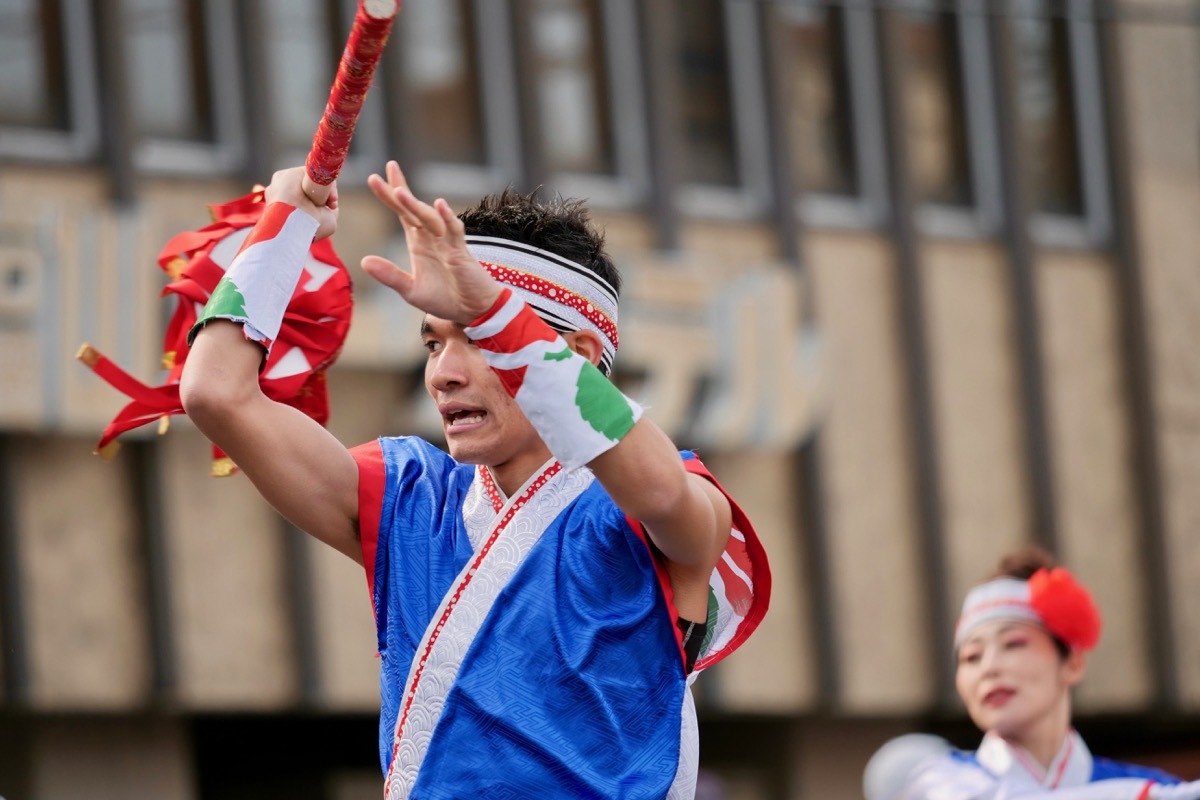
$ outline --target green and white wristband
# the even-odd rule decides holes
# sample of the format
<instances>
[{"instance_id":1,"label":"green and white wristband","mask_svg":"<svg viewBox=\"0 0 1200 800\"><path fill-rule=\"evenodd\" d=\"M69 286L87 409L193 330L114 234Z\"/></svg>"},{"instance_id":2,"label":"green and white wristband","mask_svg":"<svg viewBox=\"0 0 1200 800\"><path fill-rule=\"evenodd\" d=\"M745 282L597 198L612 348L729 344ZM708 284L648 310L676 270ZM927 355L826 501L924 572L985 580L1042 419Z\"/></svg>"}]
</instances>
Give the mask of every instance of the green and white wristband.
<instances>
[{"instance_id":1,"label":"green and white wristband","mask_svg":"<svg viewBox=\"0 0 1200 800\"><path fill-rule=\"evenodd\" d=\"M616 445L643 415L642 407L627 397L589 361L570 349L564 339L506 286L495 305L465 329L466 334L480 347L488 362L557 460L568 470L584 465Z\"/></svg>"},{"instance_id":2,"label":"green and white wristband","mask_svg":"<svg viewBox=\"0 0 1200 800\"><path fill-rule=\"evenodd\" d=\"M320 223L312 216L286 203L276 202L268 205L243 244L233 262L218 283L188 336L189 347L200 329L211 320L222 319L242 323L245 337L260 344L269 352L280 331L284 315L303 271L308 252Z\"/></svg>"}]
</instances>

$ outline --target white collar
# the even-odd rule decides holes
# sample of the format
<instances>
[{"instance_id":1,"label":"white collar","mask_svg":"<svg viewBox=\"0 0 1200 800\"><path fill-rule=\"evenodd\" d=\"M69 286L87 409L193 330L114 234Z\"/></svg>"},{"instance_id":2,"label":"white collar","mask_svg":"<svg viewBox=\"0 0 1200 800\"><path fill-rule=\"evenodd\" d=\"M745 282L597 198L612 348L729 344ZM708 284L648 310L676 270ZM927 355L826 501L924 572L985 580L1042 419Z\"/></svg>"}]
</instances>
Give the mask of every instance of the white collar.
<instances>
[{"instance_id":1,"label":"white collar","mask_svg":"<svg viewBox=\"0 0 1200 800\"><path fill-rule=\"evenodd\" d=\"M977 757L981 765L1000 779L1031 788L1053 789L1085 785L1090 782L1093 769L1092 755L1078 733L1071 730L1062 747L1047 769L1043 768L1027 750L1009 743L999 736L991 733L986 734L977 752Z\"/></svg>"},{"instance_id":2,"label":"white collar","mask_svg":"<svg viewBox=\"0 0 1200 800\"><path fill-rule=\"evenodd\" d=\"M506 508L510 501L495 479L489 467L476 465L475 474L464 498L462 515L473 550L477 551L490 532L495 523L496 517ZM555 462L552 456L529 478L530 482L545 471ZM525 487L516 494L520 495Z\"/></svg>"}]
</instances>

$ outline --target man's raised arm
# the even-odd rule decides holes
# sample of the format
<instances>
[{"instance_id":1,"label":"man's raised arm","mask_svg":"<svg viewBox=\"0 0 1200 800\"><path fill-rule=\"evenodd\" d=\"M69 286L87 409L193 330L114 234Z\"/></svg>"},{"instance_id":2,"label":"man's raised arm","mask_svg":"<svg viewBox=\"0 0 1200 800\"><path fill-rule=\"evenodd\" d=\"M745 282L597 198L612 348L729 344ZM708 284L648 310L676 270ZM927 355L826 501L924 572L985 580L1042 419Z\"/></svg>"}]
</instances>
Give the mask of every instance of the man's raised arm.
<instances>
[{"instance_id":1,"label":"man's raised arm","mask_svg":"<svg viewBox=\"0 0 1200 800\"><path fill-rule=\"evenodd\" d=\"M277 334L287 302L297 282L311 241L332 234L337 224L337 190L308 183L303 167L277 172L266 190L267 210L202 312L181 379L180 390L184 410L201 432L226 453L272 506L298 527L361 563L357 531L357 466L346 448L318 423L300 411L267 398L259 387L259 371L271 342Z\"/></svg>"},{"instance_id":2,"label":"man's raised arm","mask_svg":"<svg viewBox=\"0 0 1200 800\"><path fill-rule=\"evenodd\" d=\"M581 330L559 336L524 303L489 275L467 248L464 225L441 199L429 205L414 197L397 165L390 163L386 180L373 175L370 186L378 198L398 215L408 236L413 271L406 272L380 257L364 258L363 269L398 292L411 304L435 316L464 324L467 335L479 346L553 455L567 468L588 464L622 511L645 524L652 539L685 583L698 587L691 610L703 616L709 577L729 538L732 512L729 501L713 483L686 470L671 440L596 368L603 347L595 331Z\"/></svg>"},{"instance_id":3,"label":"man's raised arm","mask_svg":"<svg viewBox=\"0 0 1200 800\"><path fill-rule=\"evenodd\" d=\"M586 464L622 511L644 525L651 540L667 559L677 609L691 620L706 618L709 579L729 540L733 514L729 500L709 478L689 472L670 438L597 369L601 349L595 332L580 330L560 337L525 304L506 291L494 310L465 329L494 367L502 371L502 380L555 458L569 468Z\"/></svg>"}]
</instances>

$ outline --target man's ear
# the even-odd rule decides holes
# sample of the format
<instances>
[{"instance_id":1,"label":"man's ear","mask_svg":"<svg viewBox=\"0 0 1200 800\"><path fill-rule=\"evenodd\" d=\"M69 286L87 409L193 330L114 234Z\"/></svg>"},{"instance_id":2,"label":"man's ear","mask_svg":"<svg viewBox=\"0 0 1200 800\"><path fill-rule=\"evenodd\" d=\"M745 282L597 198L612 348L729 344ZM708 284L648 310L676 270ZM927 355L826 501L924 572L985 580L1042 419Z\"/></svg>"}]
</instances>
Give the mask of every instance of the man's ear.
<instances>
[{"instance_id":1,"label":"man's ear","mask_svg":"<svg viewBox=\"0 0 1200 800\"><path fill-rule=\"evenodd\" d=\"M603 350L601 338L595 331L586 329L562 334L571 350L587 359L594 365L599 365Z\"/></svg>"}]
</instances>

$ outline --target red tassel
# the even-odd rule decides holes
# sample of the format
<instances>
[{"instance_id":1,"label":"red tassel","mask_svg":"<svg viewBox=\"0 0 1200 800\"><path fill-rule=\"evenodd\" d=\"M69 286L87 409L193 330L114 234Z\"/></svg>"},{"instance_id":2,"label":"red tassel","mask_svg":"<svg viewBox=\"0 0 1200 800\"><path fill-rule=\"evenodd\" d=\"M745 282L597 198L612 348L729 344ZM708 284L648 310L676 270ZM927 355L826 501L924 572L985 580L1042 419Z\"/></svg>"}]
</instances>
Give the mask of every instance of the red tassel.
<instances>
[{"instance_id":1,"label":"red tassel","mask_svg":"<svg viewBox=\"0 0 1200 800\"><path fill-rule=\"evenodd\" d=\"M198 230L178 234L162 249L157 262L173 281L164 288L163 296L176 295L176 309L168 324L163 344L164 366L168 371L164 384L155 388L144 385L88 345L79 356L96 374L134 401L125 406L107 427L96 449L111 454L117 435L170 415L182 413L178 386L189 349L185 338L197 318L197 306L202 307L225 271L209 257L214 247L227 237L256 223L265 207L262 188L224 204L210 206L214 222ZM353 302L350 276L328 239L312 243L309 256L334 271L313 292L306 289L313 277L306 268L285 314L282 327L262 371L259 383L266 397L291 405L324 425L330 414L324 371L335 362L348 332ZM310 366L309 370L275 379L267 377L279 359L298 348ZM213 474L231 474L237 468L220 449L213 448Z\"/></svg>"}]
</instances>

